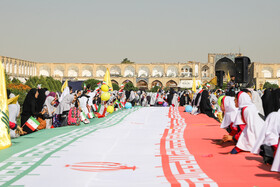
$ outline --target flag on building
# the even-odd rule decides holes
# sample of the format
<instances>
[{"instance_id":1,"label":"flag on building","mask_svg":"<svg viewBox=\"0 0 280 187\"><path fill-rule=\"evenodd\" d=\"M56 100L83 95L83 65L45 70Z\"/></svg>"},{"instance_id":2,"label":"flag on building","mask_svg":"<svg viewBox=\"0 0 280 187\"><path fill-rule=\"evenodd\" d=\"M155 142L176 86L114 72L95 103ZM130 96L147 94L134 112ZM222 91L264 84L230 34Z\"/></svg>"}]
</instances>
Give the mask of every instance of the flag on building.
<instances>
[{"instance_id":1,"label":"flag on building","mask_svg":"<svg viewBox=\"0 0 280 187\"><path fill-rule=\"evenodd\" d=\"M27 127L33 131L35 131L40 124L35 118L31 116L26 122L24 125L29 126Z\"/></svg>"}]
</instances>

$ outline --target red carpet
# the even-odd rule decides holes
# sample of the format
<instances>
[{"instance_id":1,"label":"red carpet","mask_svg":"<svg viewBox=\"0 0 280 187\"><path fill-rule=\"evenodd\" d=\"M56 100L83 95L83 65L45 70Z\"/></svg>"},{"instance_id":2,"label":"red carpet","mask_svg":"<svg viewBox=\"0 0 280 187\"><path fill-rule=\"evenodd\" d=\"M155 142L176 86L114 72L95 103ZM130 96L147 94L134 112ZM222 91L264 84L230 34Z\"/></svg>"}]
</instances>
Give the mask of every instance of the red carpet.
<instances>
[{"instance_id":1,"label":"red carpet","mask_svg":"<svg viewBox=\"0 0 280 187\"><path fill-rule=\"evenodd\" d=\"M220 124L215 120L203 114L194 116L182 111L185 109L182 106L179 110L181 115L186 121L187 125L184 134L186 145L190 153L194 156L200 167L208 176L222 187L227 186L233 187L239 186L273 187L280 186L280 173L270 172L270 166L267 166L262 163L262 158L247 152L240 153L236 155L232 155L228 154L234 146L232 143L225 143L221 145L216 144L218 139L221 139L223 135L227 133L225 130L219 128Z\"/></svg>"}]
</instances>

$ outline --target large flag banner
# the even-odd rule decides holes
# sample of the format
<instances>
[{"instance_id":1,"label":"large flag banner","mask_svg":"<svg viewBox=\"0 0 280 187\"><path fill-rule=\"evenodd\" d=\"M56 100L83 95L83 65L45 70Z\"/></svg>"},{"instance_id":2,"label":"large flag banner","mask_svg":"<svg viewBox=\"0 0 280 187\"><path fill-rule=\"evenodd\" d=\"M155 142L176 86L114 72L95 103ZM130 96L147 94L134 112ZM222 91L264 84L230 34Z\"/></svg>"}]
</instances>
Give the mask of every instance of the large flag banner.
<instances>
[{"instance_id":1,"label":"large flag banner","mask_svg":"<svg viewBox=\"0 0 280 187\"><path fill-rule=\"evenodd\" d=\"M2 63L0 63L0 150L9 147L11 144L10 134L8 110L7 94L6 85L6 81L4 69Z\"/></svg>"},{"instance_id":2,"label":"large flag banner","mask_svg":"<svg viewBox=\"0 0 280 187\"><path fill-rule=\"evenodd\" d=\"M27 122L24 124L30 128L28 129L32 129L30 130L35 131L40 124L35 118L31 116L27 121Z\"/></svg>"},{"instance_id":3,"label":"large flag banner","mask_svg":"<svg viewBox=\"0 0 280 187\"><path fill-rule=\"evenodd\" d=\"M184 108L170 107L133 107L132 109L120 111L112 114L105 118L92 120L90 124L71 127L65 127L57 129L47 129L21 137L15 140L15 146L6 150L0 151L0 186L48 187L53 186L81 187L86 186L99 186L110 187L114 186L127 187L137 187L150 186L154 187L187 186L205 187L232 186L279 186L278 174L269 172L270 167L265 165L260 168L260 157L245 152L237 156L227 154L235 145L223 147L214 143L215 137L222 137L224 130L219 128L220 124L215 120L203 114L194 116L188 113L184 112ZM232 171L227 168L234 168Z\"/></svg>"},{"instance_id":4,"label":"large flag banner","mask_svg":"<svg viewBox=\"0 0 280 187\"><path fill-rule=\"evenodd\" d=\"M18 158L11 158L7 167L5 162L1 172L4 177L0 181L4 186L10 183L5 180L9 181L15 177L11 186L38 186L42 187L57 186L66 186L70 187L81 186L128 186L142 187L147 186L204 186L217 187L217 184L201 170L193 155L189 152L185 144L184 135L184 131L186 124L175 107L169 107L141 108L135 111L136 106L130 110L123 110L114 115L97 124L80 129L74 130L68 133L49 139L30 150L24 150L26 154L20 153ZM19 163L24 162L25 166L17 170L14 175L11 170L16 170ZM131 110L136 112L130 113L125 119L123 114L131 112ZM53 153L49 158L44 156L48 154ZM108 128L103 128L110 125L115 126ZM79 141L72 141L78 137ZM97 133L94 128L99 128ZM8 172L11 175L4 175ZM59 172L59 179L56 177ZM25 170L31 170L26 173Z\"/></svg>"}]
</instances>

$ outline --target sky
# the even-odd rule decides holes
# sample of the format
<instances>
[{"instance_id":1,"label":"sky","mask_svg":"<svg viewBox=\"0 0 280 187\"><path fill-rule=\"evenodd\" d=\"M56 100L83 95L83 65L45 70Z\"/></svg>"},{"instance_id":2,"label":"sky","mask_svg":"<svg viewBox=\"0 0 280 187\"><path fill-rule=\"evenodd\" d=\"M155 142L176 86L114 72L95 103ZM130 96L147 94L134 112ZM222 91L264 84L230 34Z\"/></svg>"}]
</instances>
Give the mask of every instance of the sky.
<instances>
[{"instance_id":1,"label":"sky","mask_svg":"<svg viewBox=\"0 0 280 187\"><path fill-rule=\"evenodd\" d=\"M249 57L253 62L272 63L280 63L280 0L274 0L23 0L0 0L0 56L6 56L38 62L55 62L78 63L84 62L93 63L119 63L125 58L137 63L170 62L185 62L189 61L206 62L208 53L236 53L240 52Z\"/></svg>"}]
</instances>

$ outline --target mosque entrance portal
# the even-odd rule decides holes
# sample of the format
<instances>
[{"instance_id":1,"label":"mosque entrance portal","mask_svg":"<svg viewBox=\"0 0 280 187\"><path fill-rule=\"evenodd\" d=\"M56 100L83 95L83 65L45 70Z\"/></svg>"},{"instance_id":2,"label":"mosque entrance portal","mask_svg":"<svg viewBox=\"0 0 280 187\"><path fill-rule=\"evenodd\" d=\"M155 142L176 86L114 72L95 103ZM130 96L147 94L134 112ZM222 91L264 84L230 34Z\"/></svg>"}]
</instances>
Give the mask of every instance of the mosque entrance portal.
<instances>
[{"instance_id":1,"label":"mosque entrance portal","mask_svg":"<svg viewBox=\"0 0 280 187\"><path fill-rule=\"evenodd\" d=\"M216 62L215 67L215 72L218 71L224 71L224 75L227 75L229 71L230 76L235 76L236 72L235 65L233 61L230 59L225 57L221 59Z\"/></svg>"}]
</instances>

